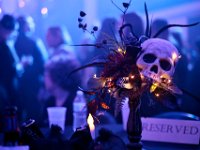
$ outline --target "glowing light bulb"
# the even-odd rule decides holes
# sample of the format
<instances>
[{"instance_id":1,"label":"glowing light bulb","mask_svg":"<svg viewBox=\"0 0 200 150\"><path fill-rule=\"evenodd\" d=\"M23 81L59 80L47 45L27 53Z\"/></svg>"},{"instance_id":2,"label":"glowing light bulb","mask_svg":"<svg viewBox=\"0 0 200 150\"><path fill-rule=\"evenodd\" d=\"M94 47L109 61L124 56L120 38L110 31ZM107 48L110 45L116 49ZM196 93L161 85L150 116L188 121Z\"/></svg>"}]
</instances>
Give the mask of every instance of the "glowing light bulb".
<instances>
[{"instance_id":1,"label":"glowing light bulb","mask_svg":"<svg viewBox=\"0 0 200 150\"><path fill-rule=\"evenodd\" d=\"M173 61L176 61L178 58L178 56L176 52L174 52L173 51L172 56Z\"/></svg>"},{"instance_id":2,"label":"glowing light bulb","mask_svg":"<svg viewBox=\"0 0 200 150\"><path fill-rule=\"evenodd\" d=\"M169 78L168 83L171 83L171 80Z\"/></svg>"},{"instance_id":3,"label":"glowing light bulb","mask_svg":"<svg viewBox=\"0 0 200 150\"><path fill-rule=\"evenodd\" d=\"M107 78L109 79L107 80L111 82L113 80L111 78Z\"/></svg>"},{"instance_id":4,"label":"glowing light bulb","mask_svg":"<svg viewBox=\"0 0 200 150\"><path fill-rule=\"evenodd\" d=\"M118 52L120 52L121 54L122 50L121 48L120 48L118 48Z\"/></svg>"},{"instance_id":5,"label":"glowing light bulb","mask_svg":"<svg viewBox=\"0 0 200 150\"><path fill-rule=\"evenodd\" d=\"M144 79L144 75L141 73L140 72L140 76L142 80Z\"/></svg>"},{"instance_id":6,"label":"glowing light bulb","mask_svg":"<svg viewBox=\"0 0 200 150\"><path fill-rule=\"evenodd\" d=\"M158 97L161 95L159 93L155 93L155 96Z\"/></svg>"},{"instance_id":7,"label":"glowing light bulb","mask_svg":"<svg viewBox=\"0 0 200 150\"><path fill-rule=\"evenodd\" d=\"M119 47L117 50L119 53L124 54L127 52L125 51Z\"/></svg>"}]
</instances>

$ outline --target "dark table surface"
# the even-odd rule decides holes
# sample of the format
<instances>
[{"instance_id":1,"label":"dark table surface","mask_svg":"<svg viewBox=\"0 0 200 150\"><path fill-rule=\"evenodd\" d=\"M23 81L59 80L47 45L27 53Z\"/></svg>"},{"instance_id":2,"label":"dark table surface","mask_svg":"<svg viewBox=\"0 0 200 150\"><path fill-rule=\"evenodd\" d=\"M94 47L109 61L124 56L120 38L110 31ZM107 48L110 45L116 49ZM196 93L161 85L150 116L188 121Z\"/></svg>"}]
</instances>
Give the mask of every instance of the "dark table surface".
<instances>
[{"instance_id":1,"label":"dark table surface","mask_svg":"<svg viewBox=\"0 0 200 150\"><path fill-rule=\"evenodd\" d=\"M200 150L200 145L196 145L180 144L170 143L158 142L146 141L142 141L143 145L143 149L146 150ZM98 137L99 131L100 129L104 128L111 131L116 135L120 137L127 145L128 141L128 140L126 131L123 130L123 126L120 124L105 124L103 125L99 125L95 126L95 133L96 137ZM73 127L67 126L65 129L64 133L64 137L68 139L71 137L74 132L72 128ZM41 130L45 135L48 134L49 130L48 128L42 128ZM3 134L0 134L0 145L2 145Z\"/></svg>"},{"instance_id":2,"label":"dark table surface","mask_svg":"<svg viewBox=\"0 0 200 150\"><path fill-rule=\"evenodd\" d=\"M200 150L200 145L196 145L180 144L170 143L158 142L146 141L142 141L143 145L143 149L148 150ZM125 143L127 144L129 142L128 139L126 131L124 131L123 126L120 124L116 124L118 125L103 125L97 126L96 135L98 134L98 130L102 128L102 127L112 131L113 133L117 135L121 138L122 138Z\"/></svg>"},{"instance_id":3,"label":"dark table surface","mask_svg":"<svg viewBox=\"0 0 200 150\"><path fill-rule=\"evenodd\" d=\"M180 144L171 143L159 142L146 141L142 141L143 147L144 150L200 150L200 145L196 145ZM103 125L99 125L95 126L95 137L98 137L100 128L101 129L104 128L111 131L116 135L120 137L127 145L129 141L127 135L126 131L124 131L123 126L120 124L105 124ZM69 139L72 135L74 133L72 127L69 127L69 126L65 128L65 130L64 134L67 139ZM43 132L48 132L47 129L43 129Z\"/></svg>"}]
</instances>

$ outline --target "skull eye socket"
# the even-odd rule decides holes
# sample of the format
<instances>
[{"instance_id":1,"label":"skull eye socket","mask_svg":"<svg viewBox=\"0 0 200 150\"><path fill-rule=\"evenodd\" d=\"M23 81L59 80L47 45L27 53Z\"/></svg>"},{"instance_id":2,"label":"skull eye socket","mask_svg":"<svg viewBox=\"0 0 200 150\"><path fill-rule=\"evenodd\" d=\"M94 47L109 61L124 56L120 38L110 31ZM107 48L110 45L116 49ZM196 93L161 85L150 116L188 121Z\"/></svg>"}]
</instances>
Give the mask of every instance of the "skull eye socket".
<instances>
[{"instance_id":1,"label":"skull eye socket","mask_svg":"<svg viewBox=\"0 0 200 150\"><path fill-rule=\"evenodd\" d=\"M150 54L145 54L143 57L143 61L147 63L153 63L156 59L157 58L154 54L148 53Z\"/></svg>"},{"instance_id":2,"label":"skull eye socket","mask_svg":"<svg viewBox=\"0 0 200 150\"><path fill-rule=\"evenodd\" d=\"M169 61L165 59L162 59L158 62L160 62L160 66L163 70L168 71L170 70L172 66L170 62Z\"/></svg>"}]
</instances>

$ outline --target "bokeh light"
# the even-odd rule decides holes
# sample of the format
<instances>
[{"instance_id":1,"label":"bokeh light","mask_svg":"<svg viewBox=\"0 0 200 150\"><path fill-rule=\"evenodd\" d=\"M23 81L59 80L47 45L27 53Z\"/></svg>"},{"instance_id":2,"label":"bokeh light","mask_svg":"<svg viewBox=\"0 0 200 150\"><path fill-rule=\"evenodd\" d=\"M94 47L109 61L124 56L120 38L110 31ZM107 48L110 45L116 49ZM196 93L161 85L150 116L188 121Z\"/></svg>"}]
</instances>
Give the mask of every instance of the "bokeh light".
<instances>
[{"instance_id":1,"label":"bokeh light","mask_svg":"<svg viewBox=\"0 0 200 150\"><path fill-rule=\"evenodd\" d=\"M25 6L25 1L24 0L20 0L18 4L19 7L22 8Z\"/></svg>"},{"instance_id":2,"label":"bokeh light","mask_svg":"<svg viewBox=\"0 0 200 150\"><path fill-rule=\"evenodd\" d=\"M47 15L48 13L48 8L47 7L43 7L41 10L41 14L43 15Z\"/></svg>"}]
</instances>

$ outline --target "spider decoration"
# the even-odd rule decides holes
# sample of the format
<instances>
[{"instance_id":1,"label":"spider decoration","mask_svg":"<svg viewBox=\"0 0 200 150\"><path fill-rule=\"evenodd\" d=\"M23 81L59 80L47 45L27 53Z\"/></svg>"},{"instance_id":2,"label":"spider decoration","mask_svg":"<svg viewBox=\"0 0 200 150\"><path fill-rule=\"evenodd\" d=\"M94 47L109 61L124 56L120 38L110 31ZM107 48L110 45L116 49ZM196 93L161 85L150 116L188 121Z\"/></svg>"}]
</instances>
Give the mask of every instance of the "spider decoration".
<instances>
[{"instance_id":1,"label":"spider decoration","mask_svg":"<svg viewBox=\"0 0 200 150\"><path fill-rule=\"evenodd\" d=\"M131 101L141 96L145 92L150 93L151 97L167 106L172 108L176 107L176 96L182 94L181 90L174 85L172 76L173 76L177 63L180 57L178 51L174 45L168 41L163 39L155 38L161 33L167 29L173 27L187 27L196 25L199 23L195 23L187 25L171 24L166 26L162 28L153 36L151 36L151 28L149 24L148 11L145 3L146 25L146 30L144 35L138 37L134 34L134 30L130 24L125 24L123 23L119 30L120 42L112 39L110 40L115 41L110 49L109 47L109 53L105 61L99 62L94 62L81 67L73 71L72 73L85 68L94 66L103 67L103 70L98 78L95 74L90 80L89 83L91 86L90 90L81 90L90 96L88 104L88 111L94 116L99 107L105 109L109 109L109 100L108 96L113 97L116 101L115 113L117 114L121 109L125 98L128 97ZM103 40L102 43L93 44L75 45L76 46L94 46L98 48L106 45L106 40ZM86 25L80 26L80 21L81 19L81 25L86 14L82 15L83 13L81 10L79 22L79 27L87 31ZM132 36L128 38L125 36L123 32L125 28L130 28L131 34ZM125 5L123 4L125 11L121 11L125 14L127 10L130 5L131 1ZM95 26L95 30L91 31L91 35L92 34L99 29Z\"/></svg>"}]
</instances>

